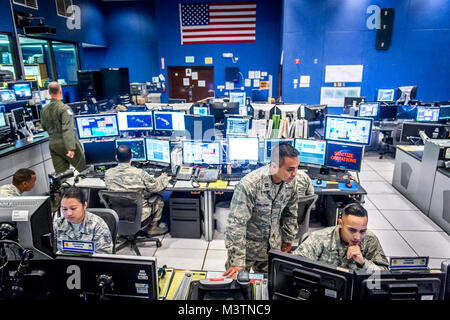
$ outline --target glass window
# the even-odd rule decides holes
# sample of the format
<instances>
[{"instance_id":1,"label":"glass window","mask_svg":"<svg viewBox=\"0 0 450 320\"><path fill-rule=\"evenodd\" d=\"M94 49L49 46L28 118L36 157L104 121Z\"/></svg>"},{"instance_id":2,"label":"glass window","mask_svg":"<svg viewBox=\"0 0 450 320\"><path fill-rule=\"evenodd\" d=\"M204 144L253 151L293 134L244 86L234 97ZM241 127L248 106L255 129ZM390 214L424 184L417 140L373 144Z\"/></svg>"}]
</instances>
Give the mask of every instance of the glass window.
<instances>
[{"instance_id":1,"label":"glass window","mask_svg":"<svg viewBox=\"0 0 450 320\"><path fill-rule=\"evenodd\" d=\"M7 70L11 71L14 75L14 80L16 79L16 75L14 66L13 62L13 58L11 48L11 44L10 39L8 35L0 34L0 70Z\"/></svg>"},{"instance_id":2,"label":"glass window","mask_svg":"<svg viewBox=\"0 0 450 320\"><path fill-rule=\"evenodd\" d=\"M78 63L76 47L74 44L53 41L52 43L55 61L57 76L58 81L63 85L65 84L70 85L77 84L77 77Z\"/></svg>"},{"instance_id":3,"label":"glass window","mask_svg":"<svg viewBox=\"0 0 450 320\"><path fill-rule=\"evenodd\" d=\"M52 78L52 69L49 42L46 40L24 37L19 38L24 66L25 78L31 80L37 80L40 87L46 87L48 83Z\"/></svg>"}]
</instances>

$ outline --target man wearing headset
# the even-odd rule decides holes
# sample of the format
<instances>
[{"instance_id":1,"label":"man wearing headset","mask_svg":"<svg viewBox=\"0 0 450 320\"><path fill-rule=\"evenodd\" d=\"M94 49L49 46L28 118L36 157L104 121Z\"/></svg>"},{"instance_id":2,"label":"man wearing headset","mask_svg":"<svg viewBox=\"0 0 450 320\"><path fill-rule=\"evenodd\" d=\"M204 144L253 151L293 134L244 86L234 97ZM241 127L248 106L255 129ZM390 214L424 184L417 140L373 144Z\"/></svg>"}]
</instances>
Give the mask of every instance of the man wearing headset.
<instances>
[{"instance_id":1,"label":"man wearing headset","mask_svg":"<svg viewBox=\"0 0 450 320\"><path fill-rule=\"evenodd\" d=\"M358 203L352 203L344 207L342 216L338 221L338 225L330 227L314 232L295 250L292 253L309 259L323 262L345 268L355 270L377 270L388 269L388 262L380 243L376 235L367 229L368 218L366 210Z\"/></svg>"}]
</instances>

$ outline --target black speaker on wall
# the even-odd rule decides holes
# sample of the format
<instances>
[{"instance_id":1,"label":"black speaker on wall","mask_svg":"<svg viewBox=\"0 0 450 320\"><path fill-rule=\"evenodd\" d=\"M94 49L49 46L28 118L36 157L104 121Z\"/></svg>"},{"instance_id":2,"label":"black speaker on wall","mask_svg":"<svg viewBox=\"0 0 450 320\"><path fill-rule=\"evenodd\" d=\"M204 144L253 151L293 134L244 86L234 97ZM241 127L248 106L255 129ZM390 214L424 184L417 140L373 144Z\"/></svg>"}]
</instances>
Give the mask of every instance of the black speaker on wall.
<instances>
[{"instance_id":1,"label":"black speaker on wall","mask_svg":"<svg viewBox=\"0 0 450 320\"><path fill-rule=\"evenodd\" d=\"M229 82L238 82L239 80L239 68L233 67L226 67L225 71L226 77L226 81Z\"/></svg>"},{"instance_id":2,"label":"black speaker on wall","mask_svg":"<svg viewBox=\"0 0 450 320\"><path fill-rule=\"evenodd\" d=\"M376 50L388 50L390 46L392 37L393 26L394 22L394 17L395 13L393 8L383 8L380 12L380 29L377 29L376 42Z\"/></svg>"}]
</instances>

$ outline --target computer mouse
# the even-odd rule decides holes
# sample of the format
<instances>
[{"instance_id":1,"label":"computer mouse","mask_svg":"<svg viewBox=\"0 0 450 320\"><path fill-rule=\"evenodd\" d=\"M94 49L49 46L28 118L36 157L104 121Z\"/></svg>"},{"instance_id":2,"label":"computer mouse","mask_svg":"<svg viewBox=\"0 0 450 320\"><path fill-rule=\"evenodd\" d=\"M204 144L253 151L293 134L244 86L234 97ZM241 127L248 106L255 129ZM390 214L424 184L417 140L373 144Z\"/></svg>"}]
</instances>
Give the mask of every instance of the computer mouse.
<instances>
[{"instance_id":1,"label":"computer mouse","mask_svg":"<svg viewBox=\"0 0 450 320\"><path fill-rule=\"evenodd\" d=\"M345 187L346 186L348 188L352 188L353 187L352 183L346 183Z\"/></svg>"},{"instance_id":2,"label":"computer mouse","mask_svg":"<svg viewBox=\"0 0 450 320\"><path fill-rule=\"evenodd\" d=\"M320 185L322 182L322 180L318 179L317 178L316 183Z\"/></svg>"}]
</instances>

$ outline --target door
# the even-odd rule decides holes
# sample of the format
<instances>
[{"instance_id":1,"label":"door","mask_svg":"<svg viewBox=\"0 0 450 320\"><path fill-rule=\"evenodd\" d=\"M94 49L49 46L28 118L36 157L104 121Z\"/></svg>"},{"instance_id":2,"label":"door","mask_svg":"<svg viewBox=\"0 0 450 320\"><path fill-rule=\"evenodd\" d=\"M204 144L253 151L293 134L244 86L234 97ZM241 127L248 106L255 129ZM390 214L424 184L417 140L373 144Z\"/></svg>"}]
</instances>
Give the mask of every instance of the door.
<instances>
[{"instance_id":1,"label":"door","mask_svg":"<svg viewBox=\"0 0 450 320\"><path fill-rule=\"evenodd\" d=\"M168 67L168 75L169 99L181 99L186 101L184 102L196 102L215 95L214 86L214 67L198 66L191 66L187 67Z\"/></svg>"}]
</instances>

